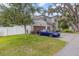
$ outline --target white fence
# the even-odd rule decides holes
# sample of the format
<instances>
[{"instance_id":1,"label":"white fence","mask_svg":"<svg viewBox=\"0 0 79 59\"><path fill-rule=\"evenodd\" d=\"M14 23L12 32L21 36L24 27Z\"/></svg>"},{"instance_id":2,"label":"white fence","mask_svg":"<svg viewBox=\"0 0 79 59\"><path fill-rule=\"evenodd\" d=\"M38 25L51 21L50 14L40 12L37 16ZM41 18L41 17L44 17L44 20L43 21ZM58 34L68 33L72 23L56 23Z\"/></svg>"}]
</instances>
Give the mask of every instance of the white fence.
<instances>
[{"instance_id":1,"label":"white fence","mask_svg":"<svg viewBox=\"0 0 79 59\"><path fill-rule=\"evenodd\" d=\"M0 27L0 36L5 36L10 35L23 34L25 33L24 27L22 26L15 26L13 27ZM32 28L29 24L27 27L26 25L26 28L29 34L30 33L31 33Z\"/></svg>"}]
</instances>

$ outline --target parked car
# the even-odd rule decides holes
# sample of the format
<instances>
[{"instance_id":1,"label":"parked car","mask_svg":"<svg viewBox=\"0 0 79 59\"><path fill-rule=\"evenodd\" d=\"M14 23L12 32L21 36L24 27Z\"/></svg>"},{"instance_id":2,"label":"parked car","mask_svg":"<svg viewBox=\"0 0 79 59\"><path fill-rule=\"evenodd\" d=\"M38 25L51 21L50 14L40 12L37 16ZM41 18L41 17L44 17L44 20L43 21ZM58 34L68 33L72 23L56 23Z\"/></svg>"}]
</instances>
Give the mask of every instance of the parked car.
<instances>
[{"instance_id":1,"label":"parked car","mask_svg":"<svg viewBox=\"0 0 79 59\"><path fill-rule=\"evenodd\" d=\"M47 36L56 37L60 37L60 33L56 31L57 32L52 32L44 31L40 31L36 33L43 36Z\"/></svg>"}]
</instances>

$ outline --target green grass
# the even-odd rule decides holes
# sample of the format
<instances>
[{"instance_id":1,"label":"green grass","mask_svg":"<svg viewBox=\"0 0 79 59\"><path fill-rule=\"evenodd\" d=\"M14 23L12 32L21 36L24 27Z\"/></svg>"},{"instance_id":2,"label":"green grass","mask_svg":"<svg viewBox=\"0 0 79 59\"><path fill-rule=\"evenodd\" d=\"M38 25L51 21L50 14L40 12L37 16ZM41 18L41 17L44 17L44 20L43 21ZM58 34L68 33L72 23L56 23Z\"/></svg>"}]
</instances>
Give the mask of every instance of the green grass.
<instances>
[{"instance_id":1,"label":"green grass","mask_svg":"<svg viewBox=\"0 0 79 59\"><path fill-rule=\"evenodd\" d=\"M3 56L48 56L52 55L56 53L65 46L66 43L63 41L55 39L55 38L43 36L33 35L27 35L27 37L26 38L29 37L29 39L25 39L25 36L26 35L14 35L10 36L0 37L0 55Z\"/></svg>"}]
</instances>

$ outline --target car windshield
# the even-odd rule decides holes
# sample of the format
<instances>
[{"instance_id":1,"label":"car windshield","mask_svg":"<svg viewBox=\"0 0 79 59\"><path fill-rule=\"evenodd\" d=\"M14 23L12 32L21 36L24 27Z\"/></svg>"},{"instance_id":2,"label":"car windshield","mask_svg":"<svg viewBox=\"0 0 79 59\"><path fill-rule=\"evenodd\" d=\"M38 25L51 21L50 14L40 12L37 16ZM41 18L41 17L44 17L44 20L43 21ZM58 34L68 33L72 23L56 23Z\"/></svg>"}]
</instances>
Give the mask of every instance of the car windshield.
<instances>
[{"instance_id":1,"label":"car windshield","mask_svg":"<svg viewBox=\"0 0 79 59\"><path fill-rule=\"evenodd\" d=\"M44 29L40 31L44 32L48 32L47 31L46 29Z\"/></svg>"}]
</instances>

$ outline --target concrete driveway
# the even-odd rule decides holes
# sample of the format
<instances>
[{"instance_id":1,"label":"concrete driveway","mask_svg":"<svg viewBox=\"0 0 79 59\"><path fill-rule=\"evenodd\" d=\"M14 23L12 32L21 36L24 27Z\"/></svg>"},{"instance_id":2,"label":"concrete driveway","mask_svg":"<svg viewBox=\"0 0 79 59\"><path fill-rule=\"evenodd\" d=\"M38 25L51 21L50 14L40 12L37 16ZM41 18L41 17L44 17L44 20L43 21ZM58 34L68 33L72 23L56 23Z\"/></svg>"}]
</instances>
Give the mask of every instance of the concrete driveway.
<instances>
[{"instance_id":1,"label":"concrete driveway","mask_svg":"<svg viewBox=\"0 0 79 59\"><path fill-rule=\"evenodd\" d=\"M67 33L62 33L60 38L59 39L66 41L68 44L60 51L56 54L54 55L57 56L79 56L79 34L75 34Z\"/></svg>"}]
</instances>

